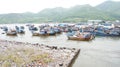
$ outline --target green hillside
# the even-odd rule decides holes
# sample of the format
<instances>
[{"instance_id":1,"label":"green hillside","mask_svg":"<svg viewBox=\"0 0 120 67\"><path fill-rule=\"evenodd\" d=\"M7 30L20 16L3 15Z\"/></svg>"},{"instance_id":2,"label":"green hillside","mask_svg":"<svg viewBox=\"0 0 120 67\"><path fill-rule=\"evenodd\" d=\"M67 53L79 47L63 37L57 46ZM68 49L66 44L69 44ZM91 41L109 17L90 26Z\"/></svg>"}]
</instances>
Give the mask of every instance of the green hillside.
<instances>
[{"instance_id":1,"label":"green hillside","mask_svg":"<svg viewBox=\"0 0 120 67\"><path fill-rule=\"evenodd\" d=\"M120 5L119 7L120 2L108 1L105 2L100 4L94 7L91 6L87 4L85 5L78 5L70 8L66 8L58 7L49 9L51 8L48 8L43 10L38 13L28 13L30 12L22 13L16 13L4 14L0 14L0 23L34 23L49 22L80 22L89 20L93 19L92 20L100 19L98 20L120 20Z\"/></svg>"}]
</instances>

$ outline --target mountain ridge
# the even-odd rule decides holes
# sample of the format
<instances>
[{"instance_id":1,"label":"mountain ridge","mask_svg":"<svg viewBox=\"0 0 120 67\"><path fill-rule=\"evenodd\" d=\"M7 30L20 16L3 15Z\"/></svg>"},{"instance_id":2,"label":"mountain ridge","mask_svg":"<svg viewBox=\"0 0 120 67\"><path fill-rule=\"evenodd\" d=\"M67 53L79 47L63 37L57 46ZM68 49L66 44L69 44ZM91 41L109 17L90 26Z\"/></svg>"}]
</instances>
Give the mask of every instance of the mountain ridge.
<instances>
[{"instance_id":1,"label":"mountain ridge","mask_svg":"<svg viewBox=\"0 0 120 67\"><path fill-rule=\"evenodd\" d=\"M0 14L0 23L33 23L48 22L80 22L89 20L93 19L91 20L99 20L97 19L104 20L112 20L112 21L116 20L120 20L120 6L118 6L120 3L120 2L108 1L106 1L94 7L88 4L82 5L77 5L73 7L69 8L55 7L57 8L47 8L37 13L25 12L27 13L16 13L4 14Z\"/></svg>"}]
</instances>

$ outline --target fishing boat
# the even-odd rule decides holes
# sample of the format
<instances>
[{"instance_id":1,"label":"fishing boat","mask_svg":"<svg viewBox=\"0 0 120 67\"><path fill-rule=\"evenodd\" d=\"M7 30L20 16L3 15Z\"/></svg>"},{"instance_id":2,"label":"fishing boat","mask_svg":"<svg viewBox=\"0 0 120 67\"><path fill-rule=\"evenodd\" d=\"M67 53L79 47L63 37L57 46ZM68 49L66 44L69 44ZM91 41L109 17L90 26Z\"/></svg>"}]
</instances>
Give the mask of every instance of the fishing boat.
<instances>
[{"instance_id":1,"label":"fishing boat","mask_svg":"<svg viewBox=\"0 0 120 67\"><path fill-rule=\"evenodd\" d=\"M4 26L0 28L2 29L2 30L6 32L8 31L8 27L6 26Z\"/></svg>"},{"instance_id":2,"label":"fishing boat","mask_svg":"<svg viewBox=\"0 0 120 67\"><path fill-rule=\"evenodd\" d=\"M61 30L58 28L57 28L53 30L57 33L61 33Z\"/></svg>"},{"instance_id":3,"label":"fishing boat","mask_svg":"<svg viewBox=\"0 0 120 67\"><path fill-rule=\"evenodd\" d=\"M34 32L33 31L32 36L39 36L39 32Z\"/></svg>"},{"instance_id":4,"label":"fishing boat","mask_svg":"<svg viewBox=\"0 0 120 67\"><path fill-rule=\"evenodd\" d=\"M97 28L94 32L95 35L98 36L120 36L120 35L119 31L115 30L115 28L106 28L102 27L104 28Z\"/></svg>"},{"instance_id":5,"label":"fishing boat","mask_svg":"<svg viewBox=\"0 0 120 67\"><path fill-rule=\"evenodd\" d=\"M16 32L20 34L24 34L25 33L24 28L23 26L17 27L19 26L15 26Z\"/></svg>"},{"instance_id":6,"label":"fishing boat","mask_svg":"<svg viewBox=\"0 0 120 67\"><path fill-rule=\"evenodd\" d=\"M55 35L57 33L53 30L50 30L46 32L48 33L46 34L51 35Z\"/></svg>"},{"instance_id":7,"label":"fishing boat","mask_svg":"<svg viewBox=\"0 0 120 67\"><path fill-rule=\"evenodd\" d=\"M69 41L70 40L76 40L85 41L89 41L95 38L95 36L89 33L82 33L78 35L68 36Z\"/></svg>"},{"instance_id":8,"label":"fishing boat","mask_svg":"<svg viewBox=\"0 0 120 67\"><path fill-rule=\"evenodd\" d=\"M17 32L14 30L6 32L6 35L15 36L17 35Z\"/></svg>"},{"instance_id":9,"label":"fishing boat","mask_svg":"<svg viewBox=\"0 0 120 67\"><path fill-rule=\"evenodd\" d=\"M46 30L41 30L39 33L40 36L48 36L49 35Z\"/></svg>"},{"instance_id":10,"label":"fishing boat","mask_svg":"<svg viewBox=\"0 0 120 67\"><path fill-rule=\"evenodd\" d=\"M108 32L100 31L96 31L95 34L97 36L120 36L120 33L113 31L115 32L112 31Z\"/></svg>"}]
</instances>

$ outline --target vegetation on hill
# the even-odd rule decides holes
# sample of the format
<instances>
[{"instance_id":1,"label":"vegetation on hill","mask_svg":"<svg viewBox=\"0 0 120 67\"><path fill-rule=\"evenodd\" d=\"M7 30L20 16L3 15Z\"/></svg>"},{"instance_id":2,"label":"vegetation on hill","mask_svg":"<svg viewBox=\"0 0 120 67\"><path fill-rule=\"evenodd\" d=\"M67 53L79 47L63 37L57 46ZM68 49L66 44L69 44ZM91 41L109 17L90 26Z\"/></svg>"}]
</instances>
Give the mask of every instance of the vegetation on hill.
<instances>
[{"instance_id":1,"label":"vegetation on hill","mask_svg":"<svg viewBox=\"0 0 120 67\"><path fill-rule=\"evenodd\" d=\"M99 20L97 19L104 20L120 20L120 5L119 7L120 2L108 1L105 2L94 7L91 6L87 4L85 5L78 5L70 8L66 8L58 7L49 9L51 8L48 8L43 10L38 13L28 13L30 12L24 13L16 13L4 14L0 14L0 23L33 23L48 22L80 22L89 20L93 19L91 20Z\"/></svg>"}]
</instances>

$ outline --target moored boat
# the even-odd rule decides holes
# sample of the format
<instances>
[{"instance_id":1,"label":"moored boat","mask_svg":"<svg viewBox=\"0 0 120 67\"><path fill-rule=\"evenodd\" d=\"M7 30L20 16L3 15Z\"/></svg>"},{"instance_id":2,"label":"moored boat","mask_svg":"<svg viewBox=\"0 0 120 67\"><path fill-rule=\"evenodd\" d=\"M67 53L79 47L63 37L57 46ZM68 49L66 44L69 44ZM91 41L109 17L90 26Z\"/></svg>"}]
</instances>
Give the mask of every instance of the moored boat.
<instances>
[{"instance_id":1,"label":"moored boat","mask_svg":"<svg viewBox=\"0 0 120 67\"><path fill-rule=\"evenodd\" d=\"M20 34L24 34L26 32L24 30L24 26L19 26L21 27L15 26L16 30L16 32Z\"/></svg>"},{"instance_id":2,"label":"moored boat","mask_svg":"<svg viewBox=\"0 0 120 67\"><path fill-rule=\"evenodd\" d=\"M16 36L17 34L17 32L15 31L9 31L5 33L7 34L5 35Z\"/></svg>"},{"instance_id":3,"label":"moored boat","mask_svg":"<svg viewBox=\"0 0 120 67\"><path fill-rule=\"evenodd\" d=\"M33 34L32 32L32 36L39 36L39 33L38 32L34 32Z\"/></svg>"},{"instance_id":4,"label":"moored boat","mask_svg":"<svg viewBox=\"0 0 120 67\"><path fill-rule=\"evenodd\" d=\"M57 33L55 31L51 30L47 31L47 34L50 35L55 35Z\"/></svg>"},{"instance_id":5,"label":"moored boat","mask_svg":"<svg viewBox=\"0 0 120 67\"><path fill-rule=\"evenodd\" d=\"M89 41L95 38L95 36L89 33L82 33L78 35L68 36L69 41L70 40L76 40L85 41Z\"/></svg>"},{"instance_id":6,"label":"moored boat","mask_svg":"<svg viewBox=\"0 0 120 67\"><path fill-rule=\"evenodd\" d=\"M95 29L95 31L93 33L97 36L120 36L120 35L119 31L114 28L106 28L103 27Z\"/></svg>"}]
</instances>

